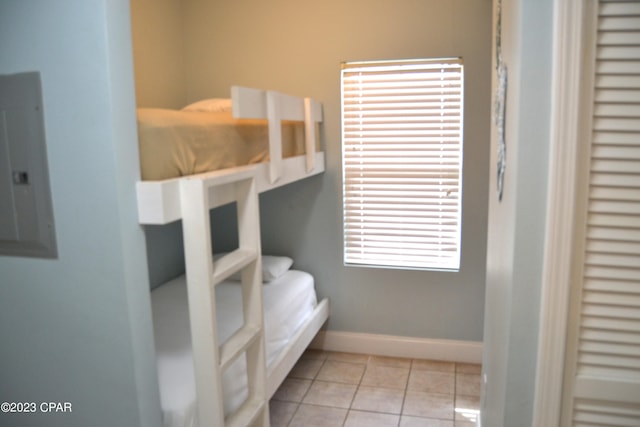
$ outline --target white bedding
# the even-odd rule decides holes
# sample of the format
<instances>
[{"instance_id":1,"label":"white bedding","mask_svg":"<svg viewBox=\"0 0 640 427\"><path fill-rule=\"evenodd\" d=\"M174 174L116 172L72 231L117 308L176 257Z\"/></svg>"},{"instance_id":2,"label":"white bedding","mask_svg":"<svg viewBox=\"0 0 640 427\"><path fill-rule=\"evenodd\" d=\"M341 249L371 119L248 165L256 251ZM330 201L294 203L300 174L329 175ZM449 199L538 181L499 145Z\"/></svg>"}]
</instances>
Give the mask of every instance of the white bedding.
<instances>
[{"instance_id":1,"label":"white bedding","mask_svg":"<svg viewBox=\"0 0 640 427\"><path fill-rule=\"evenodd\" d=\"M197 427L195 383L189 322L186 283L185 277L181 276L153 290L151 294L159 384L164 426ZM313 311L317 303L313 278L310 274L295 270L290 270L281 277L263 285L267 366L270 366L303 322ZM242 324L242 306L240 283L229 281L216 286L216 305L218 325L218 334L220 342L231 336ZM245 361L241 358L228 369L223 378L223 387L225 391L225 413L235 410L246 397Z\"/></svg>"}]
</instances>

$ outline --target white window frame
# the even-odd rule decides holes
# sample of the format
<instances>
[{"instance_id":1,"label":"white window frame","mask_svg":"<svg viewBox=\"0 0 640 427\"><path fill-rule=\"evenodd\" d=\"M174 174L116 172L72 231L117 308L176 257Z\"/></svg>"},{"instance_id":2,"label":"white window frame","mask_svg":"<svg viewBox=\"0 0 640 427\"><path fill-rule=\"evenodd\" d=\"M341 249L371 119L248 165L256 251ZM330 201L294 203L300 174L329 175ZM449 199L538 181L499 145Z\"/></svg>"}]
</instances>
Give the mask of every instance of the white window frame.
<instances>
[{"instance_id":1,"label":"white window frame","mask_svg":"<svg viewBox=\"0 0 640 427\"><path fill-rule=\"evenodd\" d=\"M460 58L342 63L341 76L342 162L343 184L343 244L345 265L375 267L458 271L460 267L463 129L463 64Z\"/></svg>"}]
</instances>

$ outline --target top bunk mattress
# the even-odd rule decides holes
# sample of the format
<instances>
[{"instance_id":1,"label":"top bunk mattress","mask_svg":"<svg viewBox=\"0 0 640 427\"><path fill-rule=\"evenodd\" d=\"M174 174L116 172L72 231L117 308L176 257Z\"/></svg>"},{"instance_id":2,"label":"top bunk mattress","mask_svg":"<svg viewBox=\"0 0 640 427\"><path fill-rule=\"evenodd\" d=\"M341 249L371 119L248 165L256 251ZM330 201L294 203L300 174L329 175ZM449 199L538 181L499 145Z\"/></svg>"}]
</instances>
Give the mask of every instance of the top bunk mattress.
<instances>
[{"instance_id":1,"label":"top bunk mattress","mask_svg":"<svg viewBox=\"0 0 640 427\"><path fill-rule=\"evenodd\" d=\"M158 375L164 427L197 427L196 390L190 332L186 280L184 275L153 289L151 296ZM263 285L263 292L267 367L271 366L304 322L313 312L317 304L313 276L306 272L290 270L278 278ZM239 282L226 281L216 285L216 316L220 343L230 337L243 324L241 286ZM225 414L234 411L246 397L246 365L243 357L230 366L223 376Z\"/></svg>"},{"instance_id":2,"label":"top bunk mattress","mask_svg":"<svg viewBox=\"0 0 640 427\"><path fill-rule=\"evenodd\" d=\"M235 119L230 111L208 112L145 108L138 108L137 113L141 174L143 180L161 180L268 161L269 157L268 128L266 120L256 119ZM305 154L303 122L282 121L282 158Z\"/></svg>"}]
</instances>

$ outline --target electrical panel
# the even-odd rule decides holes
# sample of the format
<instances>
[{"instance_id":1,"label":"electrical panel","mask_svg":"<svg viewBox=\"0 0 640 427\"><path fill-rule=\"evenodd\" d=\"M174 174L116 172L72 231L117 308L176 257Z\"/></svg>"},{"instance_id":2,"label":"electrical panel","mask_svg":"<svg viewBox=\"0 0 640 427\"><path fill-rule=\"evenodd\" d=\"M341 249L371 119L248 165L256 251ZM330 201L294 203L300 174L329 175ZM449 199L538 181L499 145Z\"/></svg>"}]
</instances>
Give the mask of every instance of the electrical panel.
<instances>
[{"instance_id":1,"label":"electrical panel","mask_svg":"<svg viewBox=\"0 0 640 427\"><path fill-rule=\"evenodd\" d=\"M27 72L10 75L0 75L0 255L57 258L57 249L47 161L43 106L40 74L36 72Z\"/></svg>"}]
</instances>

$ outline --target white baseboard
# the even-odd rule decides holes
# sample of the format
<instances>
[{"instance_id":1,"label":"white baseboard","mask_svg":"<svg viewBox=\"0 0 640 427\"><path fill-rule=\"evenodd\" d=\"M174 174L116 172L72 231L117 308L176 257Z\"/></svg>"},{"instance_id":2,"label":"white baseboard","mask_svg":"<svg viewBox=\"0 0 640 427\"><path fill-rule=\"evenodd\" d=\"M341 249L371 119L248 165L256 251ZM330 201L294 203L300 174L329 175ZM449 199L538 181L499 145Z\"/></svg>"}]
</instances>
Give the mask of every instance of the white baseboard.
<instances>
[{"instance_id":1,"label":"white baseboard","mask_svg":"<svg viewBox=\"0 0 640 427\"><path fill-rule=\"evenodd\" d=\"M440 360L468 363L482 363L482 342L430 339L371 334L331 331L320 331L309 347L323 350L376 355L383 356L423 359Z\"/></svg>"}]
</instances>

